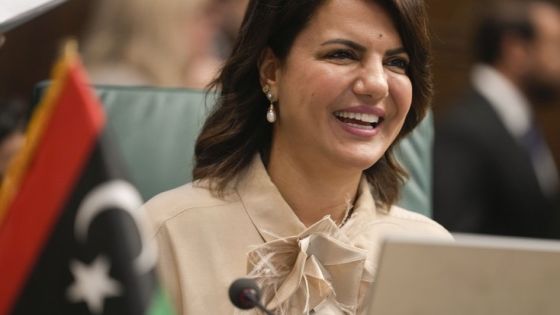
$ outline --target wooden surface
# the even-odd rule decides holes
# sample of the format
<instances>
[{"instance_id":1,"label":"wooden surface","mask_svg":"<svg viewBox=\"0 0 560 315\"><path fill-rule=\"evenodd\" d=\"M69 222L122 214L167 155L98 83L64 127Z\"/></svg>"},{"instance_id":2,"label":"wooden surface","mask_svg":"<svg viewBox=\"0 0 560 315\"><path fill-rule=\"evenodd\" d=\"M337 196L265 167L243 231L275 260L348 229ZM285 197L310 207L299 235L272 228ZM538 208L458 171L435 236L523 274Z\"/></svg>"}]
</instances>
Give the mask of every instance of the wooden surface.
<instances>
[{"instance_id":1,"label":"wooden surface","mask_svg":"<svg viewBox=\"0 0 560 315\"><path fill-rule=\"evenodd\" d=\"M32 88L36 83L49 77L52 65L56 59L59 48L65 38L77 37L81 34L88 16L89 8L96 1L80 0L67 0L69 1L25 24L10 31L6 35L7 41L0 50L0 98L19 98L25 101L29 100Z\"/></svg>"}]
</instances>

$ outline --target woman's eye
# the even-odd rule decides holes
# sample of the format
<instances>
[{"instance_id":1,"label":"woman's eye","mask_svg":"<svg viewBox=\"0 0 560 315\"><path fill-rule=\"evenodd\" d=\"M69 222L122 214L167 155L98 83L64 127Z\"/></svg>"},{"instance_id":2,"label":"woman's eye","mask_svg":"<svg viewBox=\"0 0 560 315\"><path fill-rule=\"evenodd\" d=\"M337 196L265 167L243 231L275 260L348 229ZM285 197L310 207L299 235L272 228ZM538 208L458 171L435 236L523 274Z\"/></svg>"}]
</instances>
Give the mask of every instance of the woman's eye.
<instances>
[{"instance_id":1,"label":"woman's eye","mask_svg":"<svg viewBox=\"0 0 560 315\"><path fill-rule=\"evenodd\" d=\"M337 50L327 54L326 56L328 59L341 60L349 59L352 60L356 60L357 58L356 54L352 51L348 50Z\"/></svg>"},{"instance_id":2,"label":"woman's eye","mask_svg":"<svg viewBox=\"0 0 560 315\"><path fill-rule=\"evenodd\" d=\"M394 67L400 69L404 71L408 70L409 65L409 61L403 58L395 58L397 59L392 59L387 62L387 66L392 67Z\"/></svg>"}]
</instances>

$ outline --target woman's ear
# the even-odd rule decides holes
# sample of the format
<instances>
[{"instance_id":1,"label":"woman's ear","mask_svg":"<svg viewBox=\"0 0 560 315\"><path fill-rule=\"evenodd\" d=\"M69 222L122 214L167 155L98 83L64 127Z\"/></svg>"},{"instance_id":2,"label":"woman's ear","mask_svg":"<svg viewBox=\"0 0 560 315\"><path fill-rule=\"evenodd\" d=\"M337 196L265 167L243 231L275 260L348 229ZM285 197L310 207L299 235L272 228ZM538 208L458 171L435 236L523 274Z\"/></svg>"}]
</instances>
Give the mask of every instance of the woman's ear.
<instances>
[{"instance_id":1,"label":"woman's ear","mask_svg":"<svg viewBox=\"0 0 560 315\"><path fill-rule=\"evenodd\" d=\"M279 60L274 53L270 48L266 48L261 57L259 68L260 82L262 87L268 86L272 90L276 90L279 76L280 64Z\"/></svg>"}]
</instances>

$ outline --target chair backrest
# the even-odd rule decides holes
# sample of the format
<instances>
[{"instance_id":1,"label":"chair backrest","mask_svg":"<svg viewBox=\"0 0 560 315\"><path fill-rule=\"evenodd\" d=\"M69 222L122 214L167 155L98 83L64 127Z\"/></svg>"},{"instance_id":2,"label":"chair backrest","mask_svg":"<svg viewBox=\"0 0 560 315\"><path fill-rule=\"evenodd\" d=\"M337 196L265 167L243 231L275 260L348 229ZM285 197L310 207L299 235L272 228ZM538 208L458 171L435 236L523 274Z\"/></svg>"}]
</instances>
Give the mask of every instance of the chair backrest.
<instances>
[{"instance_id":1,"label":"chair backrest","mask_svg":"<svg viewBox=\"0 0 560 315\"><path fill-rule=\"evenodd\" d=\"M416 129L399 143L395 151L396 157L409 174L409 178L401 191L401 195L398 203L401 207L421 213L428 216L432 216L432 170L433 166L432 159L432 154L434 135L434 124L431 110Z\"/></svg>"},{"instance_id":2,"label":"chair backrest","mask_svg":"<svg viewBox=\"0 0 560 315\"><path fill-rule=\"evenodd\" d=\"M194 155L194 144L206 116L214 101L213 95L207 97L204 92L196 90L144 87L96 86L95 89L107 112L109 132L114 133L114 139L128 168L129 178L146 200L158 193L191 181ZM431 151L433 135L433 122L430 116L410 135L402 141L396 151L397 157L411 175L402 192L399 204L404 207L427 215L431 215ZM35 91L36 100L46 86L43 82Z\"/></svg>"},{"instance_id":3,"label":"chair backrest","mask_svg":"<svg viewBox=\"0 0 560 315\"><path fill-rule=\"evenodd\" d=\"M212 103L211 99L206 100L205 94L201 91L181 89L144 88L134 88L110 86L95 87L101 100L105 107L108 119L108 127L115 137L115 141L120 148L121 154L127 166L131 180L137 187L142 196L147 200L156 194L191 181L192 177L191 172L193 166L194 144L207 112Z\"/></svg>"}]
</instances>

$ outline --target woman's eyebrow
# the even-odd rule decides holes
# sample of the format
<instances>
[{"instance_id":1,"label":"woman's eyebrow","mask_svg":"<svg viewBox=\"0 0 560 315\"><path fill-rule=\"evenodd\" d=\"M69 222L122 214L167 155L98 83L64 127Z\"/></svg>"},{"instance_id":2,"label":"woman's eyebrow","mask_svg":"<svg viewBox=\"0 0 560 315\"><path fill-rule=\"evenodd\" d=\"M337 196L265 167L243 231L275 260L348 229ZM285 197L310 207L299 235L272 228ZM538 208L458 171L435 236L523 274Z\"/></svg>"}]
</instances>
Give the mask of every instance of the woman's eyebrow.
<instances>
[{"instance_id":1,"label":"woman's eyebrow","mask_svg":"<svg viewBox=\"0 0 560 315\"><path fill-rule=\"evenodd\" d=\"M355 50L360 51L365 51L366 47L355 42L351 40L340 38L334 38L336 39L331 39L326 41L321 44L321 46L324 46L332 44L338 44L347 46ZM385 54L385 55L390 56L399 55L397 54L407 53L404 47L397 47L399 48L389 49Z\"/></svg>"},{"instance_id":2,"label":"woman's eyebrow","mask_svg":"<svg viewBox=\"0 0 560 315\"><path fill-rule=\"evenodd\" d=\"M385 55L390 56L392 56L400 54L407 54L407 52L404 47L398 47L400 48L391 49L386 52Z\"/></svg>"},{"instance_id":3,"label":"woman's eyebrow","mask_svg":"<svg viewBox=\"0 0 560 315\"><path fill-rule=\"evenodd\" d=\"M355 50L361 51L365 51L366 47L355 42L350 40L340 38L336 38L334 39L328 40L322 43L321 46L323 46L331 44L339 44L347 46Z\"/></svg>"}]
</instances>

